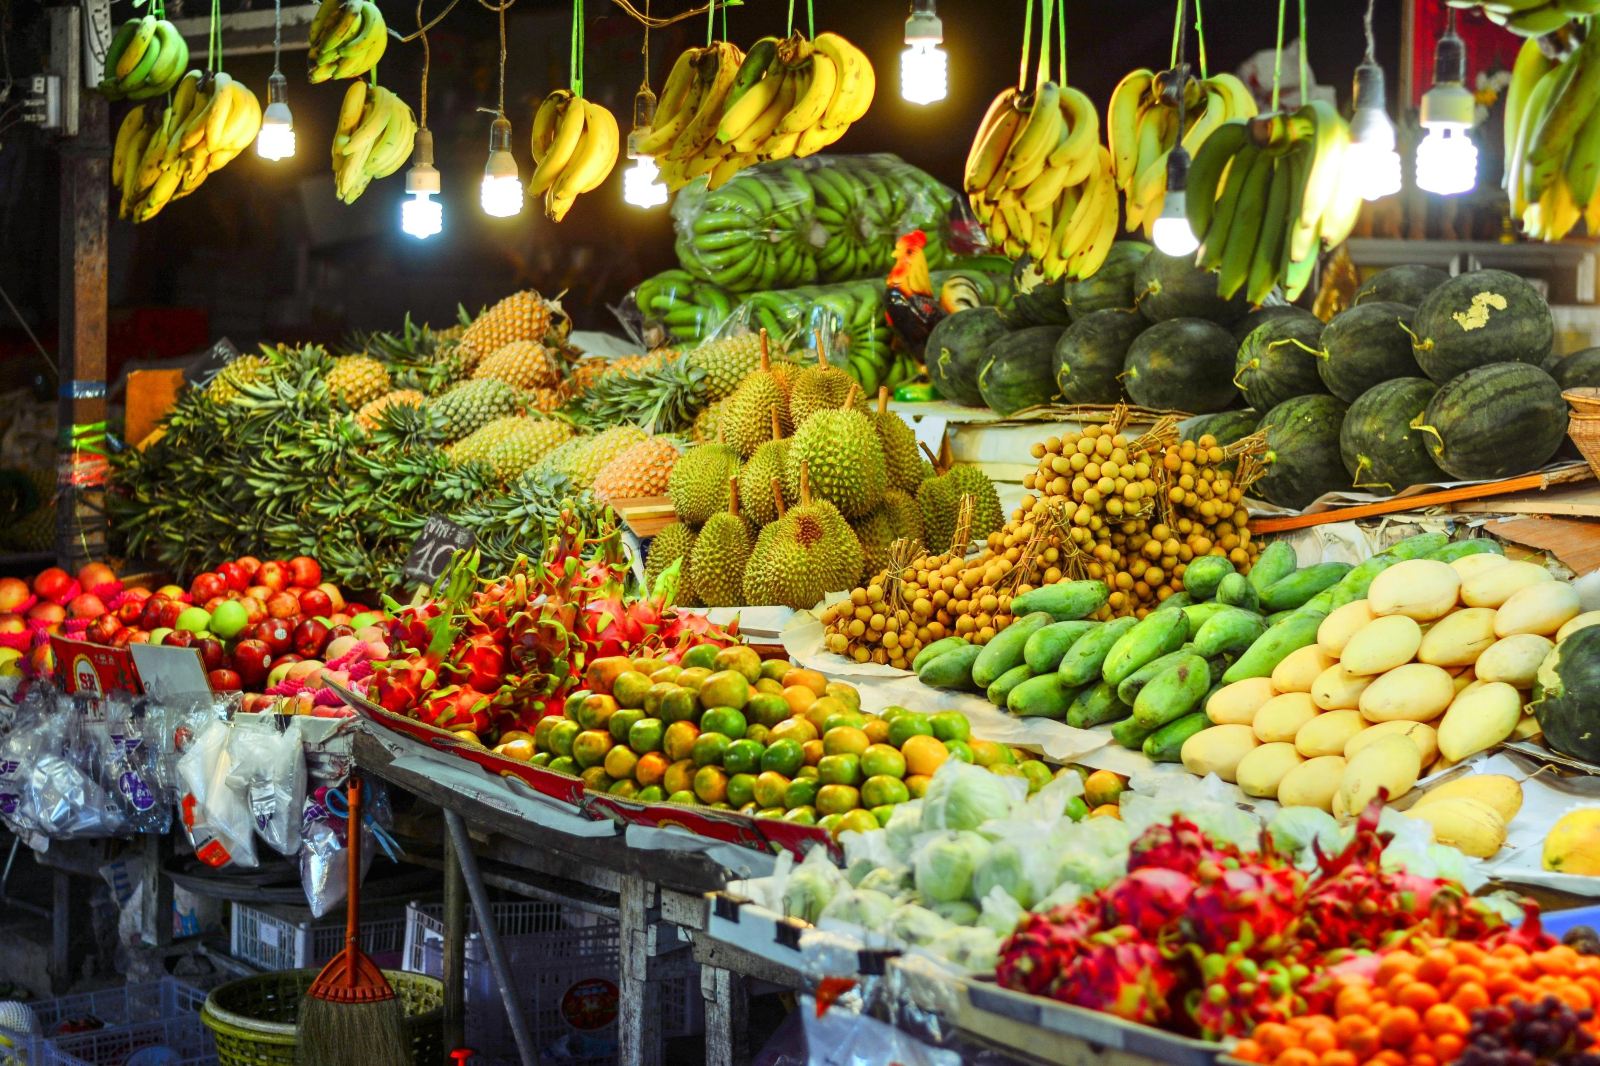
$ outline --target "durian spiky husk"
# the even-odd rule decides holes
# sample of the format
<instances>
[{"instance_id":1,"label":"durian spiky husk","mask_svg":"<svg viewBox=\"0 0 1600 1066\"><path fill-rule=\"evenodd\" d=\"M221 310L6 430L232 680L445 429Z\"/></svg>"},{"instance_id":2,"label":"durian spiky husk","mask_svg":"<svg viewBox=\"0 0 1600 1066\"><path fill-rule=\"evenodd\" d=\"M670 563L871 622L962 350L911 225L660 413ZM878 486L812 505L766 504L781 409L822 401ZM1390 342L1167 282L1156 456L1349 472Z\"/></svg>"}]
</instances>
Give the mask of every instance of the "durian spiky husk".
<instances>
[{"instance_id":1,"label":"durian spiky husk","mask_svg":"<svg viewBox=\"0 0 1600 1066\"><path fill-rule=\"evenodd\" d=\"M731 447L720 443L706 443L691 448L678 460L669 477L668 492L680 520L697 527L715 513L727 510L729 503L729 479L737 474L739 467L738 456Z\"/></svg>"},{"instance_id":2,"label":"durian spiky husk","mask_svg":"<svg viewBox=\"0 0 1600 1066\"><path fill-rule=\"evenodd\" d=\"M852 588L861 573L863 550L855 534L838 510L826 500L814 500L810 505L791 507L782 518L761 530L745 571L743 586L744 601L752 605L784 605L798 610L812 608L829 592Z\"/></svg>"},{"instance_id":3,"label":"durian spiky husk","mask_svg":"<svg viewBox=\"0 0 1600 1066\"><path fill-rule=\"evenodd\" d=\"M685 565L681 569L677 596L674 602L681 606L699 606L698 598L687 575L688 558L694 546L696 538L695 532L682 522L674 522L663 528L651 539L646 553L645 568L645 584L647 588L653 588L657 579L674 562L683 560Z\"/></svg>"},{"instance_id":4,"label":"durian spiky husk","mask_svg":"<svg viewBox=\"0 0 1600 1066\"><path fill-rule=\"evenodd\" d=\"M792 437L785 458L785 499L799 499L800 467L808 466L812 496L830 501L847 517L863 517L880 503L887 481L883 451L876 431L866 415L854 410L817 411Z\"/></svg>"},{"instance_id":5,"label":"durian spiky husk","mask_svg":"<svg viewBox=\"0 0 1600 1066\"><path fill-rule=\"evenodd\" d=\"M754 536L750 524L744 517L728 512L711 515L696 537L686 569L696 594L709 607L739 606L743 604L743 575L753 547Z\"/></svg>"}]
</instances>

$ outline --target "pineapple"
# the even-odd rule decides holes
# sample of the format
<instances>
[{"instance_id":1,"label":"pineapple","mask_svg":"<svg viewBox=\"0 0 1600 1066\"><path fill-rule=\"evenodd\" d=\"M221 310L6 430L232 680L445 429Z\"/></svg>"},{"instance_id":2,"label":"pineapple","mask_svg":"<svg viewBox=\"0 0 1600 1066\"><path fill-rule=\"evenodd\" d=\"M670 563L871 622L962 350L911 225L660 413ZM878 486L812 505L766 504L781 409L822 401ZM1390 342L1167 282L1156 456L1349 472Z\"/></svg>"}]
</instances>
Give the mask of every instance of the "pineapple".
<instances>
[{"instance_id":1,"label":"pineapple","mask_svg":"<svg viewBox=\"0 0 1600 1066\"><path fill-rule=\"evenodd\" d=\"M390 375L382 362L363 353L336 358L327 376L328 387L333 396L348 408L357 409L389 392L391 387Z\"/></svg>"},{"instance_id":2,"label":"pineapple","mask_svg":"<svg viewBox=\"0 0 1600 1066\"><path fill-rule=\"evenodd\" d=\"M426 398L422 392L414 389L397 389L387 393L362 405L356 415L356 420L364 429L371 430L376 427L381 412L388 407L396 404L419 407L425 403Z\"/></svg>"},{"instance_id":3,"label":"pineapple","mask_svg":"<svg viewBox=\"0 0 1600 1066\"><path fill-rule=\"evenodd\" d=\"M522 412L527 406L527 398L515 388L495 379L476 379L459 384L436 398L431 405L443 418L450 439L459 439L486 425L494 419Z\"/></svg>"},{"instance_id":4,"label":"pineapple","mask_svg":"<svg viewBox=\"0 0 1600 1066\"><path fill-rule=\"evenodd\" d=\"M447 449L452 461L459 465L470 461L480 461L489 464L500 479L508 481L521 475L570 436L571 426L557 421L512 416L494 420Z\"/></svg>"},{"instance_id":5,"label":"pineapple","mask_svg":"<svg viewBox=\"0 0 1600 1066\"><path fill-rule=\"evenodd\" d=\"M546 300L536 291L531 289L515 293L503 299L480 315L461 333L460 344L469 351L475 360L480 360L512 343L519 341L545 342L550 332L555 315L560 312L559 304Z\"/></svg>"},{"instance_id":6,"label":"pineapple","mask_svg":"<svg viewBox=\"0 0 1600 1066\"><path fill-rule=\"evenodd\" d=\"M589 488L608 464L630 448L649 438L644 430L631 424L612 427L589 439L588 445L572 459L568 471L575 485Z\"/></svg>"},{"instance_id":7,"label":"pineapple","mask_svg":"<svg viewBox=\"0 0 1600 1066\"><path fill-rule=\"evenodd\" d=\"M240 385L257 381L266 375L270 366L270 360L264 355L252 354L238 356L212 378L205 391L208 397L217 404L227 404L238 398Z\"/></svg>"},{"instance_id":8,"label":"pineapple","mask_svg":"<svg viewBox=\"0 0 1600 1066\"><path fill-rule=\"evenodd\" d=\"M559 385L555 387L530 389L527 393L533 408L543 413L555 412L565 405L569 397L569 393L565 387Z\"/></svg>"},{"instance_id":9,"label":"pineapple","mask_svg":"<svg viewBox=\"0 0 1600 1066\"><path fill-rule=\"evenodd\" d=\"M415 325L407 314L400 334L377 332L365 336L363 345L368 354L383 360L390 374L395 389L416 389L431 396L468 377L472 368L471 362L456 342L463 326L436 332L426 325Z\"/></svg>"},{"instance_id":10,"label":"pineapple","mask_svg":"<svg viewBox=\"0 0 1600 1066\"><path fill-rule=\"evenodd\" d=\"M674 432L688 429L706 401L705 372L691 365L685 357L659 350L649 356L616 360L611 371L601 376L577 397L576 404L584 421L597 426L633 421L653 432Z\"/></svg>"},{"instance_id":11,"label":"pineapple","mask_svg":"<svg viewBox=\"0 0 1600 1066\"><path fill-rule=\"evenodd\" d=\"M472 373L474 379L493 378L523 390L551 387L561 383L562 369L558 358L538 341L524 340L507 344L480 361Z\"/></svg>"},{"instance_id":12,"label":"pineapple","mask_svg":"<svg viewBox=\"0 0 1600 1066\"><path fill-rule=\"evenodd\" d=\"M669 437L651 437L627 449L606 465L595 478L593 485L596 496L608 502L623 499L665 495L668 476L679 455L678 448Z\"/></svg>"},{"instance_id":13,"label":"pineapple","mask_svg":"<svg viewBox=\"0 0 1600 1066\"><path fill-rule=\"evenodd\" d=\"M571 478L573 473L573 464L596 438L592 435L580 435L571 438L561 444L545 456L535 467L540 476L559 476Z\"/></svg>"},{"instance_id":14,"label":"pineapple","mask_svg":"<svg viewBox=\"0 0 1600 1066\"><path fill-rule=\"evenodd\" d=\"M702 344L688 353L689 365L704 371L706 399L713 402L724 399L734 391L746 375L755 370L759 364L761 345L759 334L748 334ZM773 351L774 356L782 353Z\"/></svg>"}]
</instances>

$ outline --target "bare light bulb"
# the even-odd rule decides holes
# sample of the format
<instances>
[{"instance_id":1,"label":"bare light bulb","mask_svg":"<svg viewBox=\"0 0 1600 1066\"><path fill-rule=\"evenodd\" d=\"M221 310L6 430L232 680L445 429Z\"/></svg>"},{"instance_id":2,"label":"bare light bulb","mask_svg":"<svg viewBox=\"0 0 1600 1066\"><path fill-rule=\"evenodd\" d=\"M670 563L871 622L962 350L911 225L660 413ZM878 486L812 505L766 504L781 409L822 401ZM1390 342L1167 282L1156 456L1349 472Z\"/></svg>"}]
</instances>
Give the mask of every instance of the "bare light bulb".
<instances>
[{"instance_id":1,"label":"bare light bulb","mask_svg":"<svg viewBox=\"0 0 1600 1066\"><path fill-rule=\"evenodd\" d=\"M1353 110L1350 125L1351 140L1346 150L1342 180L1353 184L1364 200L1373 201L1399 192L1402 185L1401 161L1396 149L1395 129L1384 108L1385 93L1382 69L1373 63L1362 63L1357 69L1354 81Z\"/></svg>"},{"instance_id":2,"label":"bare light bulb","mask_svg":"<svg viewBox=\"0 0 1600 1066\"><path fill-rule=\"evenodd\" d=\"M623 197L625 202L636 207L648 209L664 205L668 200L668 189L659 179L659 168L652 156L641 156L623 173Z\"/></svg>"},{"instance_id":3,"label":"bare light bulb","mask_svg":"<svg viewBox=\"0 0 1600 1066\"><path fill-rule=\"evenodd\" d=\"M1186 188L1189 160L1187 151L1180 146L1169 154L1167 166L1167 189L1161 213L1152 227L1151 238L1157 249L1171 257L1183 257L1193 255L1199 247L1199 241L1187 217L1186 208Z\"/></svg>"},{"instance_id":4,"label":"bare light bulb","mask_svg":"<svg viewBox=\"0 0 1600 1066\"><path fill-rule=\"evenodd\" d=\"M510 151L511 125L504 117L498 117L491 123L490 148L480 192L480 202L484 213L494 217L510 217L519 213L523 207L524 195L515 160Z\"/></svg>"},{"instance_id":5,"label":"bare light bulb","mask_svg":"<svg viewBox=\"0 0 1600 1066\"><path fill-rule=\"evenodd\" d=\"M292 117L286 101L287 89L286 78L276 70L268 79L268 105L264 110L256 144L257 154L267 161L277 161L295 156L295 138Z\"/></svg>"},{"instance_id":6,"label":"bare light bulb","mask_svg":"<svg viewBox=\"0 0 1600 1066\"><path fill-rule=\"evenodd\" d=\"M901 91L903 99L914 104L925 105L945 99L948 89L947 57L941 46L943 40L942 23L935 12L933 0L914 0L912 11L906 22L904 39L907 46L901 57Z\"/></svg>"},{"instance_id":7,"label":"bare light bulb","mask_svg":"<svg viewBox=\"0 0 1600 1066\"><path fill-rule=\"evenodd\" d=\"M1426 135L1417 150L1416 169L1417 185L1424 190L1441 195L1454 195L1470 191L1476 184L1477 150L1468 133L1475 121L1475 98L1465 87L1465 49L1460 37L1455 33L1453 21L1436 46L1434 84L1423 96L1420 109L1420 121Z\"/></svg>"},{"instance_id":8,"label":"bare light bulb","mask_svg":"<svg viewBox=\"0 0 1600 1066\"><path fill-rule=\"evenodd\" d=\"M407 172L405 182L408 198L402 201L401 229L413 238L424 239L442 232L442 204L431 198L440 192L440 176L433 164L433 142L431 130L423 127L416 135L412 167Z\"/></svg>"}]
</instances>

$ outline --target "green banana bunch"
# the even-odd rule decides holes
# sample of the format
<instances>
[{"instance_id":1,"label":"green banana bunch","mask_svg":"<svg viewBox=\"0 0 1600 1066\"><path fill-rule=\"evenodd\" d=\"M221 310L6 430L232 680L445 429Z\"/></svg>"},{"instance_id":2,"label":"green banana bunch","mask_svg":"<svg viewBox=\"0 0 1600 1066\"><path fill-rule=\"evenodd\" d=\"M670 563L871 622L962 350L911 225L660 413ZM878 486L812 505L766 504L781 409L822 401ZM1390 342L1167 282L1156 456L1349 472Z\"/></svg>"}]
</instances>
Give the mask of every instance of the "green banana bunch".
<instances>
[{"instance_id":1,"label":"green banana bunch","mask_svg":"<svg viewBox=\"0 0 1600 1066\"><path fill-rule=\"evenodd\" d=\"M322 0L310 26L308 60L309 80L314 83L362 76L369 71L382 57L387 45L387 26L374 0Z\"/></svg>"},{"instance_id":2,"label":"green banana bunch","mask_svg":"<svg viewBox=\"0 0 1600 1066\"><path fill-rule=\"evenodd\" d=\"M1524 42L1514 66L1505 105L1506 187L1513 217L1520 220L1528 236L1547 241L1562 240L1583 219L1591 236L1600 230L1600 107L1595 106L1600 93L1600 33L1591 26L1589 35L1559 63L1548 61L1534 37Z\"/></svg>"},{"instance_id":3,"label":"green banana bunch","mask_svg":"<svg viewBox=\"0 0 1600 1066\"><path fill-rule=\"evenodd\" d=\"M1265 123L1232 121L1221 124L1200 147L1190 169L1186 207L1191 228L1201 238L1198 265L1218 272L1218 292L1227 299L1243 289L1251 303L1260 303L1279 285L1289 300L1297 298L1309 282L1315 266L1319 242L1330 249L1347 238L1356 221L1362 199L1354 183L1341 181L1349 135L1348 126L1331 105L1316 100L1287 115L1274 115Z\"/></svg>"},{"instance_id":4,"label":"green banana bunch","mask_svg":"<svg viewBox=\"0 0 1600 1066\"><path fill-rule=\"evenodd\" d=\"M332 163L338 197L346 204L353 203L365 190L372 179L390 176L410 157L418 127L410 107L394 93L379 85L369 86L365 80L355 79L347 90L338 115L332 147Z\"/></svg>"},{"instance_id":5,"label":"green banana bunch","mask_svg":"<svg viewBox=\"0 0 1600 1066\"><path fill-rule=\"evenodd\" d=\"M1488 20L1518 35L1534 38L1555 32L1573 19L1581 19L1600 14L1600 0L1445 0L1449 6L1465 10L1480 10Z\"/></svg>"},{"instance_id":6,"label":"green banana bunch","mask_svg":"<svg viewBox=\"0 0 1600 1066\"><path fill-rule=\"evenodd\" d=\"M189 53L187 43L171 22L148 15L128 20L119 27L106 53L103 78L97 90L109 100L135 99L142 100L167 93L177 84L188 64Z\"/></svg>"},{"instance_id":7,"label":"green banana bunch","mask_svg":"<svg viewBox=\"0 0 1600 1066\"><path fill-rule=\"evenodd\" d=\"M632 300L642 319L642 332L654 348L672 341L683 344L696 344L711 336L734 312L733 300L724 290L681 269L671 269L653 276L640 283L633 292Z\"/></svg>"}]
</instances>

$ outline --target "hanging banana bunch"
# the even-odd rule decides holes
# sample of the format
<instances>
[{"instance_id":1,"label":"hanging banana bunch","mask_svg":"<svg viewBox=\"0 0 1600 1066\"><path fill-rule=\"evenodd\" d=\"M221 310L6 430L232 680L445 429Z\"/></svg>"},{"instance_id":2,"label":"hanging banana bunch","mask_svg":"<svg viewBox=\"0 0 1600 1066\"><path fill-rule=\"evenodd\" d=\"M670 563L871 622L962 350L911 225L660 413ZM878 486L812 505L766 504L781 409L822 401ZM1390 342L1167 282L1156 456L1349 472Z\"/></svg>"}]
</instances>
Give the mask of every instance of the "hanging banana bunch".
<instances>
[{"instance_id":1,"label":"hanging banana bunch","mask_svg":"<svg viewBox=\"0 0 1600 1066\"><path fill-rule=\"evenodd\" d=\"M387 26L374 0L322 0L310 26L308 60L309 80L313 83L363 76L379 62L387 46Z\"/></svg>"},{"instance_id":2,"label":"hanging banana bunch","mask_svg":"<svg viewBox=\"0 0 1600 1066\"><path fill-rule=\"evenodd\" d=\"M1600 96L1600 28L1591 23L1587 37L1558 62L1549 61L1534 38L1525 42L1514 65L1505 106L1505 186L1513 214L1528 235L1546 241L1562 240L1583 219L1591 236L1600 231L1600 111L1594 104Z\"/></svg>"},{"instance_id":3,"label":"hanging banana bunch","mask_svg":"<svg viewBox=\"0 0 1600 1066\"><path fill-rule=\"evenodd\" d=\"M223 72L207 75L192 69L179 80L170 106L153 113L150 104L133 109L123 120L114 143L111 172L121 196L119 215L139 223L154 217L169 202L187 195L252 143L261 126L261 106L252 91Z\"/></svg>"},{"instance_id":4,"label":"hanging banana bunch","mask_svg":"<svg viewBox=\"0 0 1600 1066\"><path fill-rule=\"evenodd\" d=\"M1044 0L1043 45L1033 92L1009 87L992 100L969 151L964 173L964 187L974 213L995 246L1014 258L1030 254L1047 280L1088 277L1098 270L1115 237L1118 219L1117 189L1110 153L1100 142L1098 110L1081 90L1047 79L1051 18L1056 0ZM1065 82L1063 38L1061 81ZM1024 66L1028 52L1025 32Z\"/></svg>"},{"instance_id":5,"label":"hanging banana bunch","mask_svg":"<svg viewBox=\"0 0 1600 1066\"><path fill-rule=\"evenodd\" d=\"M394 174L411 155L418 124L410 107L390 90L358 78L347 88L336 122L336 130L332 144L332 164L338 198L346 204L353 203L373 180Z\"/></svg>"},{"instance_id":6,"label":"hanging banana bunch","mask_svg":"<svg viewBox=\"0 0 1600 1066\"><path fill-rule=\"evenodd\" d=\"M710 172L709 187L719 186L741 168L757 161L809 156L837 141L869 108L875 92L875 73L866 55L839 34L823 32L810 41L797 33L785 39L761 38L744 57L725 100L711 149L720 148L720 157Z\"/></svg>"},{"instance_id":7,"label":"hanging banana bunch","mask_svg":"<svg viewBox=\"0 0 1600 1066\"><path fill-rule=\"evenodd\" d=\"M552 221L561 221L579 195L593 190L605 181L617 161L620 142L618 125L610 110L562 88L546 96L535 113L532 135L533 156L537 164L529 186L530 193L543 195L546 216Z\"/></svg>"},{"instance_id":8,"label":"hanging banana bunch","mask_svg":"<svg viewBox=\"0 0 1600 1066\"><path fill-rule=\"evenodd\" d=\"M1480 10L1488 20L1516 34L1531 38L1535 38L1557 31L1573 18L1583 18L1600 14L1600 0L1445 0L1448 6L1466 10Z\"/></svg>"},{"instance_id":9,"label":"hanging banana bunch","mask_svg":"<svg viewBox=\"0 0 1600 1066\"><path fill-rule=\"evenodd\" d=\"M1112 95L1107 116L1107 134L1116 182L1126 198L1126 228L1129 233L1142 226L1148 238L1165 203L1168 157L1179 142L1176 72L1139 69L1122 78ZM1252 118L1258 111L1249 89L1233 74L1221 73L1207 78L1188 78L1183 88L1185 125L1180 142L1192 158L1207 138L1225 122Z\"/></svg>"},{"instance_id":10,"label":"hanging banana bunch","mask_svg":"<svg viewBox=\"0 0 1600 1066\"><path fill-rule=\"evenodd\" d=\"M1314 272L1319 244L1330 249L1345 240L1354 226L1362 203L1357 183L1342 180L1349 137L1348 124L1329 103L1314 100L1291 113L1223 123L1201 145L1189 169L1186 202L1187 216L1193 231L1200 239L1199 266L1219 272L1218 294L1229 299L1243 288L1252 303L1260 303L1278 285L1291 302L1302 293Z\"/></svg>"},{"instance_id":11,"label":"hanging banana bunch","mask_svg":"<svg viewBox=\"0 0 1600 1066\"><path fill-rule=\"evenodd\" d=\"M737 148L722 144L716 137L732 88L746 56L734 43L716 40L703 48L690 48L679 56L665 82L652 125L642 132L636 147L641 155L655 156L663 180L670 190L680 188L694 178L714 171L727 155L737 153Z\"/></svg>"},{"instance_id":12,"label":"hanging banana bunch","mask_svg":"<svg viewBox=\"0 0 1600 1066\"><path fill-rule=\"evenodd\" d=\"M168 93L177 83L188 64L189 52L185 40L172 23L161 17L151 14L127 20L115 34L105 56L103 78L98 87L99 92L109 100L135 99L141 100Z\"/></svg>"}]
</instances>

